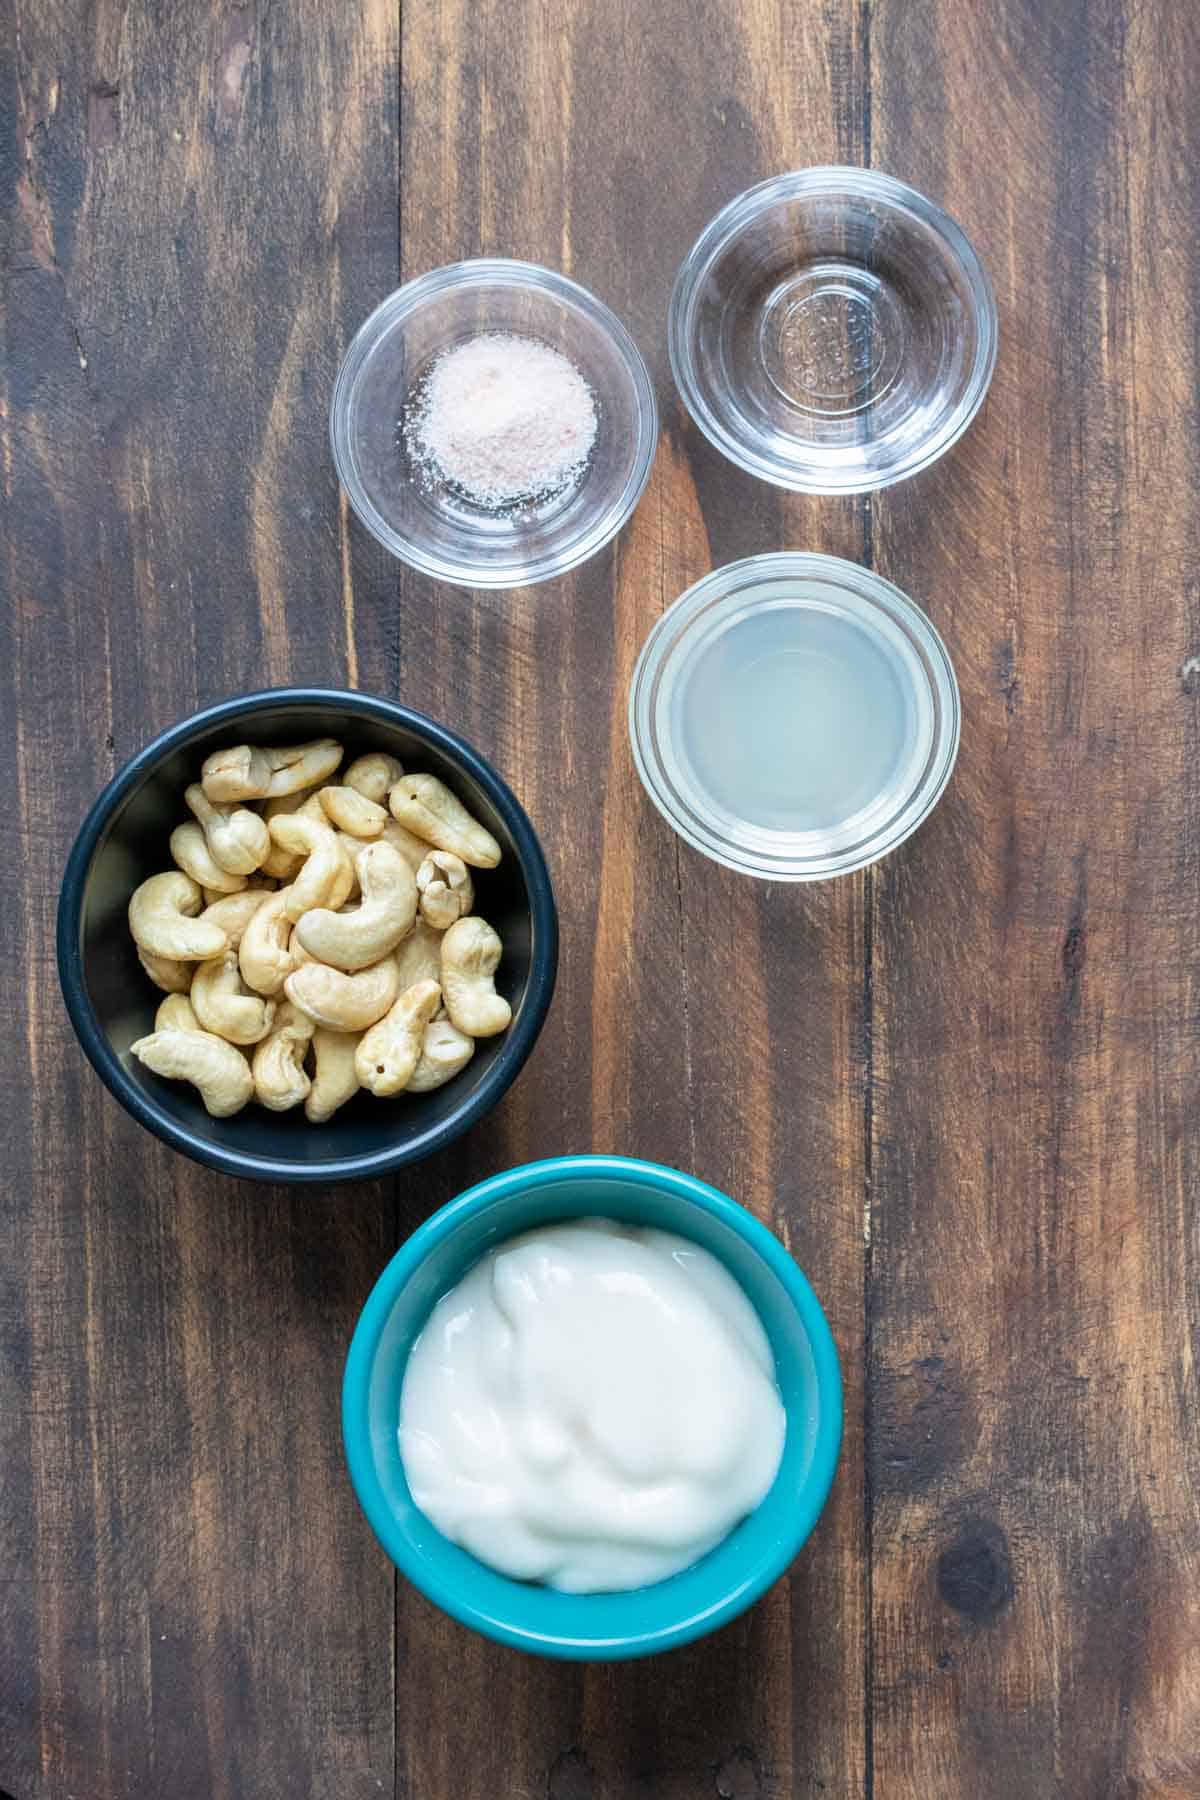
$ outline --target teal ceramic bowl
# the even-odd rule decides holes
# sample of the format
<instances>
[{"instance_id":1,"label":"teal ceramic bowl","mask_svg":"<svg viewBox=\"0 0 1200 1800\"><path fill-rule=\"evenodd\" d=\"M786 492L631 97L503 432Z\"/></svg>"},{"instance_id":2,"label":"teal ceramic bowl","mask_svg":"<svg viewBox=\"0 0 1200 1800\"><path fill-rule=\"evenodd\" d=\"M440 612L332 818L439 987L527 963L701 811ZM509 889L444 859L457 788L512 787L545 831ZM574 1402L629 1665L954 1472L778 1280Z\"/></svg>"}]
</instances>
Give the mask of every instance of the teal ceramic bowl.
<instances>
[{"instance_id":1,"label":"teal ceramic bowl","mask_svg":"<svg viewBox=\"0 0 1200 1800\"><path fill-rule=\"evenodd\" d=\"M776 1237L741 1206L699 1180L658 1165L616 1157L590 1156L543 1161L498 1175L453 1200L418 1229L387 1266L365 1305L350 1347L343 1385L343 1430L349 1469L360 1503L383 1546L403 1574L445 1612L489 1637L529 1652L575 1660L611 1660L643 1656L680 1646L719 1627L746 1609L785 1571L815 1526L833 1479L842 1427L842 1392L836 1349L822 1310L806 1278ZM495 1243L548 1222L597 1215L677 1233L715 1254L739 1281L768 1331L788 1420L783 1459L775 1483L759 1507L720 1545L687 1570L656 1584L624 1592L578 1596L503 1577L443 1537L415 1507L404 1478L397 1433L401 1385L408 1354L437 1300Z\"/></svg>"}]
</instances>

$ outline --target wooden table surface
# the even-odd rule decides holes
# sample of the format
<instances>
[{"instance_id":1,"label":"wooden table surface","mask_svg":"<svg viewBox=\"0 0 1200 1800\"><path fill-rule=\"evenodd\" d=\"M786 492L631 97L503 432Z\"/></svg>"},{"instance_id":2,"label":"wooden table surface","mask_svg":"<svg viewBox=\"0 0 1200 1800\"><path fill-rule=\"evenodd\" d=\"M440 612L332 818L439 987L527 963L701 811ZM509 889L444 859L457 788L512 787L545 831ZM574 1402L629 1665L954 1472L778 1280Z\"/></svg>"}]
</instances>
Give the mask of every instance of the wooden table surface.
<instances>
[{"instance_id":1,"label":"wooden table surface","mask_svg":"<svg viewBox=\"0 0 1200 1800\"><path fill-rule=\"evenodd\" d=\"M1200 1436L1196 1408L1200 619L1199 14L1192 0L412 0L0 0L4 311L0 433L4 520L0 765L12 821L0 875L0 1108L7 1150L0 1232L0 1789L17 1800L850 1800L1180 1800L1200 1794ZM782 1234L826 1305L846 1372L846 1443L830 1507L787 1581L721 1635L652 1664L584 1670L528 1660L466 1634L397 1580L352 1500L339 1450L338 1377L355 1315L386 1258L424 1215L474 1179L527 1158L595 1147L681 1165L742 1199ZM74 830L97 789L152 733L219 696L287 681L353 685L410 702L465 733L506 772L543 834L562 909L563 965L549 1026L510 1098L466 1142L397 1181L326 1192L273 1190L214 1177L151 1140L101 1089L67 1027L51 947L59 878ZM867 875L799 890L738 879L681 848L640 793L627 747L624 702L636 650L665 605L712 565L784 545L863 560L924 602L952 648L965 701L962 755L944 803L915 840ZM663 328L673 272L715 208L771 172L835 160L894 172L947 205L974 238L996 282L1002 347L990 399L963 442L925 475L866 501L788 498L726 466L690 425L671 389ZM579 572L542 588L490 596L437 587L387 558L348 516L331 470L325 420L335 366L358 322L399 280L481 251L545 261L592 287L627 320L654 371L665 422L651 487L622 539Z\"/></svg>"}]
</instances>

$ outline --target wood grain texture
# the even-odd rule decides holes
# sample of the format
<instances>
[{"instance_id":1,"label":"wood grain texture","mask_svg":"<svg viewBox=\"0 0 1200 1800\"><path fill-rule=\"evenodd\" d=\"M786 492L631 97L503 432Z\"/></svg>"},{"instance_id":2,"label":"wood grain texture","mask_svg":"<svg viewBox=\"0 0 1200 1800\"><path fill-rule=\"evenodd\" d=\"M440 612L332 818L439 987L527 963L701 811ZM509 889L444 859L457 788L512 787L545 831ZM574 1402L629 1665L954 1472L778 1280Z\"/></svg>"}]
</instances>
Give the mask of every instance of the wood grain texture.
<instances>
[{"instance_id":1,"label":"wood grain texture","mask_svg":"<svg viewBox=\"0 0 1200 1800\"><path fill-rule=\"evenodd\" d=\"M760 1608L716 1638L653 1664L587 1672L541 1665L462 1634L403 1586L398 1600L398 1790L413 1800L550 1794L553 1800L690 1800L691 1795L777 1796L861 1791L864 1775L861 1411L863 1143L860 1072L863 920L857 884L817 891L759 890L682 849L642 795L630 759L624 707L635 657L656 616L708 567L769 544L816 542L861 555L860 510L789 502L735 472L702 443L673 394L665 351L666 306L678 263L712 211L750 183L787 164L856 154L865 102L855 12L781 14L774 5L702 8L676 0L655 8L593 0L551 10L532 0L445 1L405 14L401 249L406 277L469 254L509 254L559 266L612 304L638 337L656 381L665 430L650 488L630 528L609 552L552 586L488 600L402 576L402 691L440 716L458 717L515 781L543 833L563 908L562 966L555 1008L538 1051L490 1134L475 1135L459 1160L476 1172L558 1150L613 1150L687 1167L742 1199L783 1231L824 1297L847 1364L850 1430L834 1500L809 1553Z\"/></svg>"},{"instance_id":2,"label":"wood grain texture","mask_svg":"<svg viewBox=\"0 0 1200 1800\"><path fill-rule=\"evenodd\" d=\"M398 98L396 9L366 1L336 19L324 6L3 5L4 358L0 438L5 498L0 710L4 775L20 823L6 863L0 1009L14 1035L0 1068L0 1099L9 1147L0 1256L0 1786L21 1800L274 1797L324 1791L359 1800L392 1790L391 1581L385 1560L361 1531L340 1461L337 1382L349 1328L396 1235L390 1191L293 1194L220 1181L163 1150L108 1100L72 1042L53 971L53 923L60 869L82 813L111 771L153 733L207 699L292 678L386 680L386 646L375 621L391 572L369 557L351 567L326 447L324 412L338 353L368 294L394 280Z\"/></svg>"},{"instance_id":3,"label":"wood grain texture","mask_svg":"<svg viewBox=\"0 0 1200 1800\"><path fill-rule=\"evenodd\" d=\"M1200 609L1196 528L1200 23L1187 0L968 8L943 0L562 0L360 2L0 0L1 470L0 765L16 801L17 853L0 863L0 1010L14 1036L0 1073L9 1162L0 1211L0 1791L21 1800L267 1800L311 1793L363 1800L1188 1800L1200 1791L1196 1384L1197 805ZM355 1312L398 1237L470 1180L529 1157L594 1148L676 1162L742 1198L783 1235L826 1303L846 1373L847 1439L831 1505L790 1578L723 1634L653 1664L582 1671L529 1660L461 1632L396 1580L350 1498L337 1439L337 1377ZM352 683L427 708L494 756L542 830L562 908L563 964L552 1018L523 1078L481 1130L396 1183L313 1196L223 1182L153 1144L102 1092L69 1036L51 954L58 878L77 821L103 781L146 737L208 699L290 679ZM871 561L927 606L955 655L966 709L960 768L934 820L871 875L801 892L740 881L681 848L642 797L627 750L624 695L640 642L666 604L710 566L780 545ZM934 470L867 503L793 500L740 476L701 440L673 396L663 334L674 270L711 212L760 176L831 160L874 164L943 200L975 237L998 287L1003 347L991 398L969 435ZM651 486L629 530L587 568L534 591L469 595L397 569L346 516L326 450L328 392L348 334L397 280L481 251L527 257L572 273L622 313L652 365L665 426Z\"/></svg>"},{"instance_id":4,"label":"wood grain texture","mask_svg":"<svg viewBox=\"0 0 1200 1800\"><path fill-rule=\"evenodd\" d=\"M956 454L872 507L877 565L927 603L954 648L964 699L963 755L947 800L927 829L874 877L871 1391L874 1784L890 1800L968 1793L979 1800L1170 1800L1200 1792L1200 1653L1194 1621L1200 1546L1195 1369L1196 1152L1196 703L1186 665L1196 649L1197 309L1198 14L1170 4L982 9L874 0L872 159L943 200L975 237L996 281L1003 347L986 411Z\"/></svg>"}]
</instances>

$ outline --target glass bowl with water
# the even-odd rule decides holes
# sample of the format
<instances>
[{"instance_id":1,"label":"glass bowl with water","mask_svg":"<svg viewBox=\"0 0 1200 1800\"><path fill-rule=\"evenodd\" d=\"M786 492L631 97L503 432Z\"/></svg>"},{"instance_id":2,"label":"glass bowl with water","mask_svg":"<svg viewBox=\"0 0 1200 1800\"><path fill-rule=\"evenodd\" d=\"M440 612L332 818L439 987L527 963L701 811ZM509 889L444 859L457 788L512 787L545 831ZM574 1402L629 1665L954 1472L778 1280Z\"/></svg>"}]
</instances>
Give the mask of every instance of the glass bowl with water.
<instances>
[{"instance_id":1,"label":"glass bowl with water","mask_svg":"<svg viewBox=\"0 0 1200 1800\"><path fill-rule=\"evenodd\" d=\"M780 553L752 557L713 571L684 593L657 622L638 657L629 699L630 732L638 773L655 806L690 845L729 868L775 882L823 879L865 867L896 847L926 819L950 779L959 741L961 701L945 643L921 609L890 582L857 564L820 554Z\"/></svg>"},{"instance_id":2,"label":"glass bowl with water","mask_svg":"<svg viewBox=\"0 0 1200 1800\"><path fill-rule=\"evenodd\" d=\"M619 319L587 290L554 271L510 259L480 258L440 268L401 287L378 306L354 337L337 376L331 407L331 442L338 476L359 519L391 552L432 577L468 586L493 589L537 583L579 565L609 541L633 513L649 478L659 430L654 390L640 352ZM414 455L410 424L438 358L485 333L525 337L559 352L583 376L596 410L596 435L582 469L550 492L530 492L499 508L480 503Z\"/></svg>"},{"instance_id":3,"label":"glass bowl with water","mask_svg":"<svg viewBox=\"0 0 1200 1800\"><path fill-rule=\"evenodd\" d=\"M997 348L997 313L990 282L971 243L951 217L917 191L890 176L855 168L825 167L802 170L766 181L733 200L710 222L682 266L673 291L668 328L671 363L678 388L693 419L718 450L749 473L785 488L812 493L856 493L882 487L924 469L956 441L978 411L991 379Z\"/></svg>"}]
</instances>

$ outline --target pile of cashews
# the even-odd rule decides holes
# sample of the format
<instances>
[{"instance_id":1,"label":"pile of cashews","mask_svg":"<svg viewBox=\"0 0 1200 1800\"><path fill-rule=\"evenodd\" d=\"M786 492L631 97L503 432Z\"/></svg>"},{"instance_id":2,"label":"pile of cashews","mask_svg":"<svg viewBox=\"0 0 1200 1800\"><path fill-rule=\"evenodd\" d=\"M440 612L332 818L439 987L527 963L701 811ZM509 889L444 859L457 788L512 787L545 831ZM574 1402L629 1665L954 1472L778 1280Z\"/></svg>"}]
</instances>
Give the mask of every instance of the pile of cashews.
<instances>
[{"instance_id":1,"label":"pile of cashews","mask_svg":"<svg viewBox=\"0 0 1200 1800\"><path fill-rule=\"evenodd\" d=\"M142 968L164 995L151 1033L131 1044L132 1054L161 1077L191 1082L212 1117L231 1117L253 1099L275 1112L302 1106L310 1123L324 1123L361 1088L377 1096L432 1092L456 1076L473 1057L476 1040L505 1031L512 1010L493 985L503 946L495 929L475 913L472 870L496 867L501 846L437 777L407 772L384 752L360 756L334 781L344 758L341 744L323 739L275 750L242 744L210 755L183 797L192 817L171 832L170 851L176 867L143 881L130 899L128 919Z\"/></svg>"}]
</instances>

